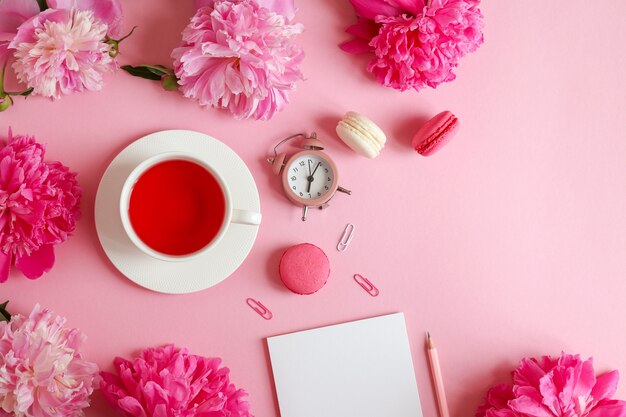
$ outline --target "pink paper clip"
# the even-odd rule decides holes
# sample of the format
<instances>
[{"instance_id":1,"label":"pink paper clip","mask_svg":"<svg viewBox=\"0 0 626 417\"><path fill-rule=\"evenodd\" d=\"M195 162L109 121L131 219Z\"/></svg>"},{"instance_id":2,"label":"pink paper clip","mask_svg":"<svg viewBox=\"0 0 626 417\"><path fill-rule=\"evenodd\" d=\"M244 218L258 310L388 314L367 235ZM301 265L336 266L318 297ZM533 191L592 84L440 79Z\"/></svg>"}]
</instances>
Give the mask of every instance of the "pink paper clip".
<instances>
[{"instance_id":1,"label":"pink paper clip","mask_svg":"<svg viewBox=\"0 0 626 417\"><path fill-rule=\"evenodd\" d=\"M246 302L250 308L251 308L263 318L266 320L270 320L274 317L273 316L272 312L259 301L252 298L248 298L247 297Z\"/></svg>"},{"instance_id":2,"label":"pink paper clip","mask_svg":"<svg viewBox=\"0 0 626 417\"><path fill-rule=\"evenodd\" d=\"M373 297L375 297L379 295L380 291L371 282L366 278L359 274L355 274L354 279L367 293Z\"/></svg>"}]
</instances>

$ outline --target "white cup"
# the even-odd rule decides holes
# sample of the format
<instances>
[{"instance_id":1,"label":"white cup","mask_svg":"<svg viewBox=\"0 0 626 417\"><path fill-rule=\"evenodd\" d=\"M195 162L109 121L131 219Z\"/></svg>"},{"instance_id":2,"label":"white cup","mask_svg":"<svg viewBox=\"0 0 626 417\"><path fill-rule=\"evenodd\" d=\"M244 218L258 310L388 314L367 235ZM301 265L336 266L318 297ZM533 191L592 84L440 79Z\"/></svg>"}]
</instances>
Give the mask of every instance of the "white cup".
<instances>
[{"instance_id":1,"label":"white cup","mask_svg":"<svg viewBox=\"0 0 626 417\"><path fill-rule=\"evenodd\" d=\"M120 214L123 227L129 238L136 247L148 255L160 260L173 262L180 261L187 261L205 254L217 245L226 233L231 223L235 223L247 225L259 225L261 221L261 213L233 208L231 193L226 183L218 172L204 162L189 154L180 152L168 152L155 155L145 160L135 167L126 180L122 188L120 202ZM138 180L147 170L160 163L172 160L184 160L192 162L206 169L218 182L224 195L225 205L225 212L224 219L218 233L207 245L195 252L183 255L169 255L156 251L143 242L136 233L130 221L129 210L130 199L135 185Z\"/></svg>"}]
</instances>

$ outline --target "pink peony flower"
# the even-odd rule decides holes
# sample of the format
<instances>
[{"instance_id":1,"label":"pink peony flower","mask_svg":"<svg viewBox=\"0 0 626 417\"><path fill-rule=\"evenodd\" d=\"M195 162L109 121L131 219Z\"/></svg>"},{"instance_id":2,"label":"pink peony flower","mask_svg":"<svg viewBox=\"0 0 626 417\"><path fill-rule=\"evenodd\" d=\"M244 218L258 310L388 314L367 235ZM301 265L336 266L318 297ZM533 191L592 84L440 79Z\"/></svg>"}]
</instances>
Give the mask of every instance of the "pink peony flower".
<instances>
[{"instance_id":1,"label":"pink peony flower","mask_svg":"<svg viewBox=\"0 0 626 417\"><path fill-rule=\"evenodd\" d=\"M284 16L259 6L255 0L244 0L237 2L226 0L215 0L213 7L207 6L199 9L183 33L183 45L173 51L175 71L181 90L186 97L195 99L203 106L210 106L228 110L238 119L251 118L268 120L288 103L288 92L295 89L295 83L303 77L297 65L304 59L302 49L292 43L292 38L303 31L302 25L289 23Z\"/></svg>"},{"instance_id":2,"label":"pink peony flower","mask_svg":"<svg viewBox=\"0 0 626 417\"><path fill-rule=\"evenodd\" d=\"M513 385L499 385L490 389L484 403L477 410L476 417L626 417L626 401L610 400L616 390L619 377L617 370L595 377L591 358L583 362L578 355L569 355L564 353L557 359L545 356L538 360L534 358L524 358L513 374Z\"/></svg>"},{"instance_id":3,"label":"pink peony flower","mask_svg":"<svg viewBox=\"0 0 626 417\"><path fill-rule=\"evenodd\" d=\"M17 35L8 47L15 49L15 60L13 67L19 80L34 89L33 93L56 99L64 95L85 91L99 91L103 85L103 74L114 69L116 64L109 54L110 45L104 42L108 29L107 25L96 19L91 11L48 9L19 27Z\"/></svg>"},{"instance_id":4,"label":"pink peony flower","mask_svg":"<svg viewBox=\"0 0 626 417\"><path fill-rule=\"evenodd\" d=\"M0 282L6 282L12 262L27 277L33 279L50 270L54 263L54 255L53 246L66 240L74 232L80 213L79 208L81 191L76 180L76 174L58 162L44 163L45 148L29 136L12 136L10 131L8 144L0 148Z\"/></svg>"},{"instance_id":5,"label":"pink peony flower","mask_svg":"<svg viewBox=\"0 0 626 417\"><path fill-rule=\"evenodd\" d=\"M20 417L33 417L62 416L66 417L83 416L83 409L89 406L89 398L99 380L97 364L83 360L78 350L85 338L78 329L69 329L65 327L66 319L36 305L28 318L20 315L13 316L9 322L0 322L0 415Z\"/></svg>"},{"instance_id":6,"label":"pink peony flower","mask_svg":"<svg viewBox=\"0 0 626 417\"><path fill-rule=\"evenodd\" d=\"M235 387L229 380L229 368L219 368L221 360L189 354L187 348L180 349L171 344L164 347L145 349L139 357L131 361L117 357L113 363L119 375L102 372L101 389L108 402L127 417L252 417L249 411L249 404L242 399L247 395L245 391Z\"/></svg>"},{"instance_id":7,"label":"pink peony flower","mask_svg":"<svg viewBox=\"0 0 626 417\"><path fill-rule=\"evenodd\" d=\"M355 38L340 45L347 52L355 54L373 52L375 56L368 66L368 70L374 75L381 84L403 91L409 89L419 90L425 86L436 87L443 82L452 81L455 77L453 71L463 56L476 50L483 42L482 28L483 26L482 15L478 7L480 0L432 0L428 6L421 0L351 0L359 18L356 24L348 28L347 32Z\"/></svg>"}]
</instances>

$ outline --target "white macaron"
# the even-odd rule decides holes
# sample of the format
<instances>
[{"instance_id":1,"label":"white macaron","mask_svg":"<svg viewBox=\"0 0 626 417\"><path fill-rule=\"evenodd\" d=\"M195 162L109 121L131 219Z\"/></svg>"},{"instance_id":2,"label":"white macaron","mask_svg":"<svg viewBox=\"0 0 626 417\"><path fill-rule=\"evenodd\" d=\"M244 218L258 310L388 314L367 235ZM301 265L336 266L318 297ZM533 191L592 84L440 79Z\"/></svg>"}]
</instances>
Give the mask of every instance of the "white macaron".
<instances>
[{"instance_id":1,"label":"white macaron","mask_svg":"<svg viewBox=\"0 0 626 417\"><path fill-rule=\"evenodd\" d=\"M343 142L356 152L368 158L374 158L378 156L382 150L386 142L386 135L377 125L368 118L355 112L348 112L337 125L336 132Z\"/></svg>"}]
</instances>

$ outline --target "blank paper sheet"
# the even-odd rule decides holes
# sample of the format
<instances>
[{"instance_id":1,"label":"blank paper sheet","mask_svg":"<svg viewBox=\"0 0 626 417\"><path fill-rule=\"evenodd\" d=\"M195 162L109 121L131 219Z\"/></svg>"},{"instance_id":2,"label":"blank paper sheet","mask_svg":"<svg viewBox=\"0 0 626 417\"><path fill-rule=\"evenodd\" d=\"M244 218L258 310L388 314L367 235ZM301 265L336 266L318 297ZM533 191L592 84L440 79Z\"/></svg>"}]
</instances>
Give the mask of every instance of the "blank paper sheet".
<instances>
[{"instance_id":1,"label":"blank paper sheet","mask_svg":"<svg viewBox=\"0 0 626 417\"><path fill-rule=\"evenodd\" d=\"M404 316L400 313L268 338L268 343L280 409L281 417L422 417L421 408Z\"/></svg>"}]
</instances>

